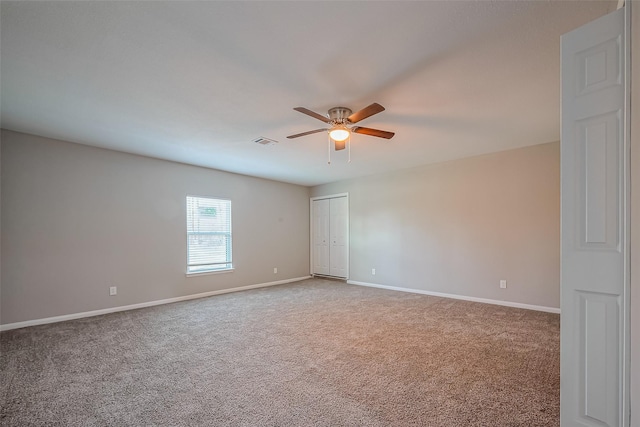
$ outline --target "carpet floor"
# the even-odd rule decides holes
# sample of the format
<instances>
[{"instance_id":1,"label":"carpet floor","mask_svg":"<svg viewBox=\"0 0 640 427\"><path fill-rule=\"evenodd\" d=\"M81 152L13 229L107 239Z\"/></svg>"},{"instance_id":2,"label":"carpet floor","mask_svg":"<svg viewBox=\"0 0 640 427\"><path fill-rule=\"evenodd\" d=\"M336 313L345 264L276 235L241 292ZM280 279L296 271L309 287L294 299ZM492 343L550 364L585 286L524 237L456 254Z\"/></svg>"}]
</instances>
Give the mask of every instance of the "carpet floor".
<instances>
[{"instance_id":1,"label":"carpet floor","mask_svg":"<svg viewBox=\"0 0 640 427\"><path fill-rule=\"evenodd\" d=\"M349 285L331 280L313 279L296 283L69 321L2 332L0 336L0 425L7 426L457 426L559 426L559 315L555 314Z\"/></svg>"}]
</instances>

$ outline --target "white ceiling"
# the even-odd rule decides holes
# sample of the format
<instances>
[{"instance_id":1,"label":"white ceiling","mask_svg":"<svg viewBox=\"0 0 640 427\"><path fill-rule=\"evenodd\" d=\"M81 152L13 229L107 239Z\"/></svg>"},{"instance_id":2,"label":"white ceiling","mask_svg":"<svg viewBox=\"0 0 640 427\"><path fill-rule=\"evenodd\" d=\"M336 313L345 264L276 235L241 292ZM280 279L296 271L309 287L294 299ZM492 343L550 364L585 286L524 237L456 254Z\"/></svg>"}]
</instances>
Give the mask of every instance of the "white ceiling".
<instances>
[{"instance_id":1,"label":"white ceiling","mask_svg":"<svg viewBox=\"0 0 640 427\"><path fill-rule=\"evenodd\" d=\"M616 9L616 2L582 1L257 2L2 2L0 43L1 127L85 144L304 185L310 185L559 140L559 35ZM347 164L347 150L332 153L332 164L327 166L327 136L322 132L290 141L285 136L322 127L323 123L291 109L300 105L323 114L333 106L346 106L355 111L373 102L383 104L387 110L358 124L397 133L392 141L358 134L352 138L351 163ZM280 143L264 147L251 141L263 135Z\"/></svg>"}]
</instances>

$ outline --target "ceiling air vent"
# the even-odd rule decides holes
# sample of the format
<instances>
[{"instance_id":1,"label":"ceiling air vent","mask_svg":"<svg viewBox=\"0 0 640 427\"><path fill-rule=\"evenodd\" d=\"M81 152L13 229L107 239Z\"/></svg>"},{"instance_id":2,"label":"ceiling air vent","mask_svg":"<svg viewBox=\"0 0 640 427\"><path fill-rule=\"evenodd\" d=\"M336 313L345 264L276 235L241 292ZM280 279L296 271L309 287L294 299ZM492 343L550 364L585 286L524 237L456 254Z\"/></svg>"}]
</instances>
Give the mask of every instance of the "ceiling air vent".
<instances>
[{"instance_id":1,"label":"ceiling air vent","mask_svg":"<svg viewBox=\"0 0 640 427\"><path fill-rule=\"evenodd\" d=\"M261 145L272 145L277 143L279 142L268 138L263 137L259 137L259 138L253 140L253 142L257 143Z\"/></svg>"}]
</instances>

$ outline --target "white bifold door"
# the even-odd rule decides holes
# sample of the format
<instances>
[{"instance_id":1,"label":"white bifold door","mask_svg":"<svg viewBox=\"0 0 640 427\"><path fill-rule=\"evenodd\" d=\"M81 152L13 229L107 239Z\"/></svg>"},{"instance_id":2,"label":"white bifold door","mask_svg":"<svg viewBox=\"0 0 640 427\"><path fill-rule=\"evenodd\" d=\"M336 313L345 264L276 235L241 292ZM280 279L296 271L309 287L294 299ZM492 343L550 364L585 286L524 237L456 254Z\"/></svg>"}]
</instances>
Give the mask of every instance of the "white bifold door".
<instances>
[{"instance_id":1,"label":"white bifold door","mask_svg":"<svg viewBox=\"0 0 640 427\"><path fill-rule=\"evenodd\" d=\"M628 91L626 73L628 57L624 7L562 36L562 117L561 172L562 200L561 227L561 427L581 426L608 427L629 426L628 374L629 280L629 161L627 95Z\"/></svg>"},{"instance_id":2,"label":"white bifold door","mask_svg":"<svg viewBox=\"0 0 640 427\"><path fill-rule=\"evenodd\" d=\"M348 229L349 213L347 196L340 196L328 198L312 200L311 220L312 224L312 274L324 275L344 278L348 278L348 264L349 246Z\"/></svg>"}]
</instances>

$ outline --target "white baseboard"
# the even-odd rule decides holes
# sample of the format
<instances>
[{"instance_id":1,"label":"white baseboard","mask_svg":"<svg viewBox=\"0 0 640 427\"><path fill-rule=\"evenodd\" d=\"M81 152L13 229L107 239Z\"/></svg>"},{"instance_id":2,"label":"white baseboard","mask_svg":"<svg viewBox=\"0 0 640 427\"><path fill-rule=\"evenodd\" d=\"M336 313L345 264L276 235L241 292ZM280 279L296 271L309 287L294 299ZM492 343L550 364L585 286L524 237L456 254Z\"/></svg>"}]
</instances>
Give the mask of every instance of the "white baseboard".
<instances>
[{"instance_id":1,"label":"white baseboard","mask_svg":"<svg viewBox=\"0 0 640 427\"><path fill-rule=\"evenodd\" d=\"M526 304L514 302L481 298L460 295L435 292L417 289L399 287L375 284L371 283L350 280L346 280L348 284L398 291L448 298L491 304L539 311L560 314L560 308L542 306Z\"/></svg>"},{"instance_id":2,"label":"white baseboard","mask_svg":"<svg viewBox=\"0 0 640 427\"><path fill-rule=\"evenodd\" d=\"M284 284L303 280L311 278L311 276L305 276L288 279L227 289L218 290L160 300L146 302L129 305L96 310L51 317L0 325L0 331L3 331L44 324L53 323L106 314L142 308L188 300L229 293Z\"/></svg>"}]
</instances>

